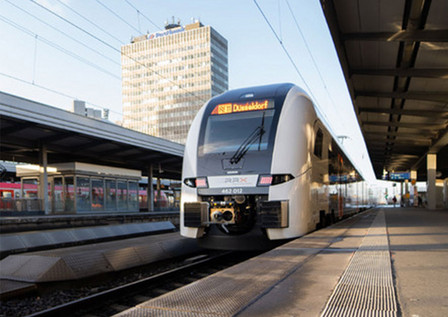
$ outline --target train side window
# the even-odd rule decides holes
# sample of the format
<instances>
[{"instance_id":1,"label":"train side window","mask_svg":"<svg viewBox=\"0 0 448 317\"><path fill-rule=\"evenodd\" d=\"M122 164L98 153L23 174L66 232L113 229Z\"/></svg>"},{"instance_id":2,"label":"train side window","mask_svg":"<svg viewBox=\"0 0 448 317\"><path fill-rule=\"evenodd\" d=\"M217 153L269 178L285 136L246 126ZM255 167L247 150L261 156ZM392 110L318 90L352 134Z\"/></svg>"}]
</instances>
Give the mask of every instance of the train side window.
<instances>
[{"instance_id":1,"label":"train side window","mask_svg":"<svg viewBox=\"0 0 448 317\"><path fill-rule=\"evenodd\" d=\"M314 148L314 155L321 159L322 157L323 138L323 133L321 129L317 129L319 130L316 132Z\"/></svg>"},{"instance_id":2,"label":"train side window","mask_svg":"<svg viewBox=\"0 0 448 317\"><path fill-rule=\"evenodd\" d=\"M328 153L329 171L329 173L330 175L335 174L337 173L336 162L335 154L332 149L333 148L329 148Z\"/></svg>"}]
</instances>

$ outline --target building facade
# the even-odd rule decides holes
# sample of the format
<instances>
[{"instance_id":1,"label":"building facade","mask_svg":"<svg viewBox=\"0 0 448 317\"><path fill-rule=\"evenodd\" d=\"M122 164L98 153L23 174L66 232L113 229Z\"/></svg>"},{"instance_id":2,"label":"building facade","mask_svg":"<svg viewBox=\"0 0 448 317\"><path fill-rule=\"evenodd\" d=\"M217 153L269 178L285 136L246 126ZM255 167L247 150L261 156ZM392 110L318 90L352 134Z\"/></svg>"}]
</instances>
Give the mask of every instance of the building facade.
<instances>
[{"instance_id":1,"label":"building facade","mask_svg":"<svg viewBox=\"0 0 448 317\"><path fill-rule=\"evenodd\" d=\"M227 40L211 27L202 25L199 21L185 26L174 24L168 25L164 31L141 36L133 39L130 44L122 46L122 85L123 107L123 125L128 128L184 144L191 123L200 107L210 98L228 90L228 71Z\"/></svg>"}]
</instances>

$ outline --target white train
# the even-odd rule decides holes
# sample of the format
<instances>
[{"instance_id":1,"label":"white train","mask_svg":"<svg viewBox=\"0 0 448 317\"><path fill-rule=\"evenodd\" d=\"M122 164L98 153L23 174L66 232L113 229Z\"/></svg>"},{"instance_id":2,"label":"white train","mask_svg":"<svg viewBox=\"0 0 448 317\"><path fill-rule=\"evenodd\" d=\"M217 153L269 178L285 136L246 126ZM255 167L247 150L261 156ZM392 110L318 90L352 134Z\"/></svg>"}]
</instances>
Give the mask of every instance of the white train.
<instances>
[{"instance_id":1,"label":"white train","mask_svg":"<svg viewBox=\"0 0 448 317\"><path fill-rule=\"evenodd\" d=\"M292 84L277 84L229 91L210 100L200 109L190 128L185 149L182 177L181 214L181 235L197 239L202 247L218 249L262 249L271 247L280 241L298 237L341 218L359 211L367 205L367 189L361 176L355 169L319 117L314 105L303 90Z\"/></svg>"}]
</instances>

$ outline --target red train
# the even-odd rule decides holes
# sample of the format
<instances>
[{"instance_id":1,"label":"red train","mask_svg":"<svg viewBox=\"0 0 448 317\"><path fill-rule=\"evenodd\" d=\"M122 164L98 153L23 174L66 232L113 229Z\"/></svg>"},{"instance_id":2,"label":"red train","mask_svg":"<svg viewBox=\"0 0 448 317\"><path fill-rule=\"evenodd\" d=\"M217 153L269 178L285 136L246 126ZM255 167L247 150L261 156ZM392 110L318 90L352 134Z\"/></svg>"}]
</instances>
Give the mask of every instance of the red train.
<instances>
[{"instance_id":1,"label":"red train","mask_svg":"<svg viewBox=\"0 0 448 317\"><path fill-rule=\"evenodd\" d=\"M15 209L14 205L16 200L23 199L38 199L38 184L24 184L23 193L20 183L12 183L0 182L0 211L14 211ZM175 209L178 203L174 193L170 190L161 190L160 196L156 189L154 192L154 204L156 208L171 208ZM145 188L139 188L138 194L139 198L139 206L140 210L147 209L147 192ZM54 191L54 200L59 201L63 201L63 191L61 186L55 186ZM99 193L101 201L103 195ZM73 198L75 193L70 193Z\"/></svg>"}]
</instances>

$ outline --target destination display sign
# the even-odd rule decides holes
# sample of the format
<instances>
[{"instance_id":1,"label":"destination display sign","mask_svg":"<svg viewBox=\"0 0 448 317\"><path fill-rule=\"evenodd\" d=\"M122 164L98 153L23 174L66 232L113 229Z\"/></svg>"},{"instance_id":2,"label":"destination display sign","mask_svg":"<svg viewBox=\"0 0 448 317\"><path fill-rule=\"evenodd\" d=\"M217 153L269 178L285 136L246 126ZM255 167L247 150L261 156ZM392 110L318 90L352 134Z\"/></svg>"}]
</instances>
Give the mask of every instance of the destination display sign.
<instances>
[{"instance_id":1,"label":"destination display sign","mask_svg":"<svg viewBox=\"0 0 448 317\"><path fill-rule=\"evenodd\" d=\"M218 104L214 109L210 115L221 115L235 113L252 111L256 111L265 110L273 107L273 100L266 99L264 100L260 100L250 101L243 103L230 103Z\"/></svg>"}]
</instances>

